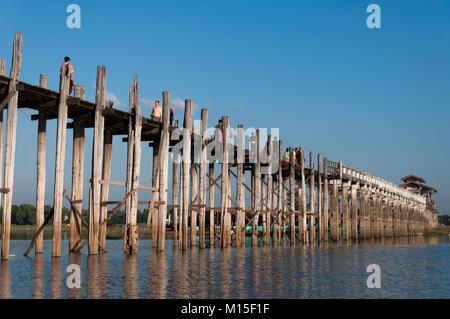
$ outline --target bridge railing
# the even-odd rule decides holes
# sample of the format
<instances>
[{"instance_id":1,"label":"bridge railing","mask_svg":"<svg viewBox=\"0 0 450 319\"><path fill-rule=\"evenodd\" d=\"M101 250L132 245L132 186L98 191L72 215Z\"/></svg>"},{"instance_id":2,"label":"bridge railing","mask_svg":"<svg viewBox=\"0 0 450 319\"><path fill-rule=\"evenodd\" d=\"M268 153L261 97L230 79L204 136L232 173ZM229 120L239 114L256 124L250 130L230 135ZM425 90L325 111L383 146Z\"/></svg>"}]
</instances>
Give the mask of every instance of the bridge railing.
<instances>
[{"instance_id":1,"label":"bridge railing","mask_svg":"<svg viewBox=\"0 0 450 319\"><path fill-rule=\"evenodd\" d=\"M426 198L420 195L411 192L393 183L378 177L372 175L367 172L362 172L358 169L355 169L350 166L345 165L341 162L335 162L328 160L328 167L327 167L329 175L339 176L341 180L345 178L349 180L361 182L370 184L391 193L425 205L427 203Z\"/></svg>"}]
</instances>

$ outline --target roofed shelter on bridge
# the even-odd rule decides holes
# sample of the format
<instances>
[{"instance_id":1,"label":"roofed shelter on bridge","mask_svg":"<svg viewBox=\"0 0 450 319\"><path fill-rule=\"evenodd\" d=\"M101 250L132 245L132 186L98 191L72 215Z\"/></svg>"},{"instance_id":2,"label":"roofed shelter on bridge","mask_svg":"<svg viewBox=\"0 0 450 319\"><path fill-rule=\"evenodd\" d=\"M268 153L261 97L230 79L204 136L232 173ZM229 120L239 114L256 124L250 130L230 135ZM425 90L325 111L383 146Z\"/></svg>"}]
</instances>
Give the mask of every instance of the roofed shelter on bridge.
<instances>
[{"instance_id":1,"label":"roofed shelter on bridge","mask_svg":"<svg viewBox=\"0 0 450 319\"><path fill-rule=\"evenodd\" d=\"M432 195L438 192L435 188L425 185L426 181L422 178L414 175L409 175L402 178L400 179L405 182L399 186L413 193L427 197L431 202L432 200Z\"/></svg>"}]
</instances>

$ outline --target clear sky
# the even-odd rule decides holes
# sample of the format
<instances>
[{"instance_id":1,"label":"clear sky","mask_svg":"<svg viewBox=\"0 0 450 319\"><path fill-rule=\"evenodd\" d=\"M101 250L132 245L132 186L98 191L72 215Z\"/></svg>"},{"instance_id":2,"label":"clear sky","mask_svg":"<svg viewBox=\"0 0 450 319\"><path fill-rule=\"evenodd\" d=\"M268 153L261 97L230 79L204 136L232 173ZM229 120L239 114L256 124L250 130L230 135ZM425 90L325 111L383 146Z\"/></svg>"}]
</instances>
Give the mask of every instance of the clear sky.
<instances>
[{"instance_id":1,"label":"clear sky","mask_svg":"<svg viewBox=\"0 0 450 319\"><path fill-rule=\"evenodd\" d=\"M211 124L223 115L229 115L232 126L243 123L245 127L278 128L285 145L302 146L308 152L321 153L331 160L345 163L396 183L405 175L414 174L422 177L440 192L435 197L441 213L450 213L450 0L404 0L390 1L372 0L270 1L264 0L218 1L39 1L3 1L0 12L0 57L7 60L9 70L14 32L24 32L24 49L21 81L39 84L39 73L48 74L48 87L57 91L59 69L63 56L70 55L75 69L75 82L86 86L87 99L94 101L96 65L106 65L108 98L115 99L117 108L127 109L128 89L135 74L139 76L141 104L146 116L150 114L149 102L160 97L163 90L170 90L176 118L182 119L183 99L192 98L198 107L208 107ZM30 121L31 110L20 110L17 140L14 204L34 203L35 195L37 122ZM47 132L47 186L46 203L52 204L56 121L49 121ZM126 152L120 137L115 137L112 180L124 180ZM66 8L71 2L81 6L81 29L68 29ZM373 2L381 7L381 29L368 29L366 8ZM151 150L144 146L142 157L142 184L150 185ZM72 134L69 129L67 138L65 187L70 190L71 174ZM92 131L87 133L85 178L90 175L91 141ZM111 200L121 200L122 188L112 188ZM194 117L200 117L198 108Z\"/></svg>"}]
</instances>

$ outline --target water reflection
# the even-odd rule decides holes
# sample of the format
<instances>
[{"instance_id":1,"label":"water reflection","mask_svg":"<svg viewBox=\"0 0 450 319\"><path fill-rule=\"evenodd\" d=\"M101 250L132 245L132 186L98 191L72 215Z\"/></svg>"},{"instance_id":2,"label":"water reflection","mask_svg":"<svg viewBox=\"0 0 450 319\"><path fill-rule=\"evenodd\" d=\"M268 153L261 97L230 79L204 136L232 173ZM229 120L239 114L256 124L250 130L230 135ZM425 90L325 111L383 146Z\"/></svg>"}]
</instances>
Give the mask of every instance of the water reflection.
<instances>
[{"instance_id":1,"label":"water reflection","mask_svg":"<svg viewBox=\"0 0 450 319\"><path fill-rule=\"evenodd\" d=\"M43 258L44 258L42 253L39 253L35 255L34 260L34 277L33 281L34 283L34 287L32 295L32 297L36 299L40 299L44 298L44 279L43 281L44 273L44 263Z\"/></svg>"},{"instance_id":2,"label":"water reflection","mask_svg":"<svg viewBox=\"0 0 450 319\"><path fill-rule=\"evenodd\" d=\"M0 286L0 298L5 298L3 299L11 298L10 291L10 284L9 269L9 265L8 261L1 261Z\"/></svg>"},{"instance_id":3,"label":"water reflection","mask_svg":"<svg viewBox=\"0 0 450 319\"><path fill-rule=\"evenodd\" d=\"M100 255L70 254L55 259L47 254L38 254L33 258L16 257L8 262L1 262L0 283L0 298L194 298L395 298L450 297L450 260L446 257L450 252L450 237L425 236L376 239L353 241L332 242L328 245L293 245L286 244L231 248L191 249L183 251L169 248L162 253L152 249L151 241L142 240L142 248L137 255L123 255L122 241L107 241L109 253ZM383 290L368 290L365 284L367 264L378 263L383 271ZM65 282L68 275L66 269L69 264L79 264L82 272L82 289L68 289ZM23 248L22 241L12 242L13 249L17 246L16 256Z\"/></svg>"}]
</instances>

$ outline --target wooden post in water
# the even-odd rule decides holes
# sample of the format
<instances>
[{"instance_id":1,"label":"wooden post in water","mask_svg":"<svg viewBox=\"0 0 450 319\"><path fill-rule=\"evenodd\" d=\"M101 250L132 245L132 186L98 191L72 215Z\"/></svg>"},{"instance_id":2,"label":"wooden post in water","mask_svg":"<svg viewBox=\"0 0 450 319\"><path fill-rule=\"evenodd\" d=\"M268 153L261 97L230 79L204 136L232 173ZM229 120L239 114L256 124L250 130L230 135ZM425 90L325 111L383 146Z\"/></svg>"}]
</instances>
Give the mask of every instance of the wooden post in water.
<instances>
[{"instance_id":1,"label":"wooden post in water","mask_svg":"<svg viewBox=\"0 0 450 319\"><path fill-rule=\"evenodd\" d=\"M243 238L245 239L245 230L242 230L245 225L245 211L244 213L245 205L245 191L244 187L245 179L244 165L245 159L245 141L243 125L238 125L237 144L237 159L236 157L237 165L236 192L236 201L240 209L238 209L236 216L236 246L240 247L244 241Z\"/></svg>"},{"instance_id":2,"label":"wooden post in water","mask_svg":"<svg viewBox=\"0 0 450 319\"><path fill-rule=\"evenodd\" d=\"M160 168L159 173L160 174L159 181L159 198L158 221L157 251L164 251L165 245L166 222L167 214L168 190L168 172L169 150L169 144L170 138L169 134L170 118L170 93L167 91L163 91L163 102L162 119L163 123L161 136L160 140L159 161ZM138 143L141 140L137 140Z\"/></svg>"},{"instance_id":3,"label":"wooden post in water","mask_svg":"<svg viewBox=\"0 0 450 319\"><path fill-rule=\"evenodd\" d=\"M2 228L2 242L1 259L6 261L9 257L10 239L11 215L12 198L13 192L14 168L15 157L16 139L17 113L18 101L18 92L16 87L21 68L23 41L23 35L16 33L13 44L13 49L12 64L10 72L11 81L9 82L8 93L14 93L8 104L6 133L5 142L4 180L3 188L9 188L9 192L3 193ZM5 63L3 63L2 69L5 70Z\"/></svg>"},{"instance_id":4,"label":"wooden post in water","mask_svg":"<svg viewBox=\"0 0 450 319\"><path fill-rule=\"evenodd\" d=\"M71 198L75 208L82 213L83 186L84 166L85 138L85 130L84 125L81 120L73 119L73 143L72 166L72 196ZM81 219L71 208L70 220L69 249L71 252L76 251L81 243ZM85 87L80 85L75 85L74 96L81 100L85 100Z\"/></svg>"},{"instance_id":5,"label":"wooden post in water","mask_svg":"<svg viewBox=\"0 0 450 319\"><path fill-rule=\"evenodd\" d=\"M206 227L205 223L206 213L206 168L207 162L206 135L208 115L208 111L205 107L201 111L201 145L200 166L200 170L199 195L200 201L199 203L203 206L200 208L199 225L199 245L201 249L206 248L205 235L205 231Z\"/></svg>"},{"instance_id":6,"label":"wooden post in water","mask_svg":"<svg viewBox=\"0 0 450 319\"><path fill-rule=\"evenodd\" d=\"M106 80L106 68L103 66L97 66L96 100L94 126L92 160L91 192L89 218L89 227L88 248L89 254L98 254L99 240L99 231L101 191L101 183L100 185L102 171L103 149L104 127L104 119L103 112L105 108Z\"/></svg>"},{"instance_id":7,"label":"wooden post in water","mask_svg":"<svg viewBox=\"0 0 450 319\"><path fill-rule=\"evenodd\" d=\"M272 136L270 134L268 137L267 144L268 154L267 152L268 158L268 165L267 192L267 204L266 208L268 212L266 214L266 234L264 242L266 244L270 244L271 229L272 221L272 214L273 208L272 210L273 187L273 166L272 162L273 148ZM295 207L295 201L294 204ZM294 188L295 190L295 185Z\"/></svg>"},{"instance_id":8,"label":"wooden post in water","mask_svg":"<svg viewBox=\"0 0 450 319\"><path fill-rule=\"evenodd\" d=\"M37 176L36 199L36 233L44 222L45 190L46 168L45 158L46 160L46 121L45 112L39 111L37 146ZM35 254L43 253L43 232L41 232L36 239L35 246ZM0 168L3 155L3 110L0 114L1 119L0 126ZM40 74L40 87L47 88L47 76ZM1 182L2 174L0 169L0 180Z\"/></svg>"},{"instance_id":9,"label":"wooden post in water","mask_svg":"<svg viewBox=\"0 0 450 319\"><path fill-rule=\"evenodd\" d=\"M318 222L319 230L318 241L320 242L324 241L324 232L325 228L324 221L323 213L324 215L323 209L323 205L322 184L322 155L318 153L317 160L317 173L318 171L317 183L318 197L317 195L318 203L318 208L319 224Z\"/></svg>"},{"instance_id":10,"label":"wooden post in water","mask_svg":"<svg viewBox=\"0 0 450 319\"><path fill-rule=\"evenodd\" d=\"M190 189L191 197L191 205L195 205L197 203L198 195L198 173L196 159L194 161L191 165L190 171L191 185L190 183L191 191ZM193 208L190 212L190 226L191 230L190 237L190 244L192 248L197 245L196 241L197 239L197 208Z\"/></svg>"},{"instance_id":11,"label":"wooden post in water","mask_svg":"<svg viewBox=\"0 0 450 319\"><path fill-rule=\"evenodd\" d=\"M324 174L323 181L323 218L324 220L322 226L323 224L323 241L327 243L328 243L329 213L329 200L328 179L328 158L326 157L324 158L323 167Z\"/></svg>"},{"instance_id":12,"label":"wooden post in water","mask_svg":"<svg viewBox=\"0 0 450 319\"><path fill-rule=\"evenodd\" d=\"M102 180L106 181L110 181L111 171L112 149L113 138L112 131L112 127L106 127L104 130L103 158L102 175ZM108 206L106 205L101 205L100 210L100 214L99 221L100 225L99 234L99 242L101 247L106 247L106 241L107 223L103 221L107 220ZM109 184L104 182L101 186L100 203L108 201L109 193ZM108 102L106 106L108 108L112 108L114 103Z\"/></svg>"},{"instance_id":13,"label":"wooden post in water","mask_svg":"<svg viewBox=\"0 0 450 319\"><path fill-rule=\"evenodd\" d=\"M277 223L278 241L280 244L282 241L281 235L282 225L282 217L281 213L283 210L283 180L282 171L283 155L282 157L283 151L283 144L282 140L279 140L279 160L278 181L278 191L277 195L278 217Z\"/></svg>"},{"instance_id":14,"label":"wooden post in water","mask_svg":"<svg viewBox=\"0 0 450 319\"><path fill-rule=\"evenodd\" d=\"M148 220L147 221L147 228L149 228L151 223L152 235L152 247L155 248L157 247L158 225L158 209L155 204L155 201L159 199L159 176L160 178L159 169L159 152L160 148L159 145L159 141L155 141L153 144L153 158L152 181L152 187L156 188L156 190L152 191L150 200ZM131 144L129 144L129 148L134 146Z\"/></svg>"},{"instance_id":15,"label":"wooden post in water","mask_svg":"<svg viewBox=\"0 0 450 319\"><path fill-rule=\"evenodd\" d=\"M295 245L295 239L296 241L295 234L295 189L295 167L294 156L294 152L291 148L290 153L290 162L289 169L290 167L289 180L289 197L290 205L289 209L290 223L290 243L291 245Z\"/></svg>"},{"instance_id":16,"label":"wooden post in water","mask_svg":"<svg viewBox=\"0 0 450 319\"><path fill-rule=\"evenodd\" d=\"M330 234L331 240L335 241L339 241L340 239L340 231L339 227L340 221L339 196L339 181L337 180L332 180L331 183L332 184L331 191L330 205L331 215L331 219L330 223L331 227L330 230Z\"/></svg>"},{"instance_id":17,"label":"wooden post in water","mask_svg":"<svg viewBox=\"0 0 450 319\"><path fill-rule=\"evenodd\" d=\"M357 194L359 186L359 184L358 183L351 186L351 237L354 241L358 239L358 219Z\"/></svg>"},{"instance_id":18,"label":"wooden post in water","mask_svg":"<svg viewBox=\"0 0 450 319\"><path fill-rule=\"evenodd\" d=\"M254 218L252 232L252 245L257 245L258 239L259 212L261 208L261 177L260 154L260 149L261 133L259 129L256 132L256 153L255 176L255 186L254 190L255 194L255 203L254 210L256 214Z\"/></svg>"},{"instance_id":19,"label":"wooden post in water","mask_svg":"<svg viewBox=\"0 0 450 319\"><path fill-rule=\"evenodd\" d=\"M350 238L350 213L349 200L349 196L348 192L350 187L349 182L344 182L342 185L342 211L343 239L345 240L349 240Z\"/></svg>"},{"instance_id":20,"label":"wooden post in water","mask_svg":"<svg viewBox=\"0 0 450 319\"><path fill-rule=\"evenodd\" d=\"M214 179L214 163L210 163L209 166L209 208L210 206L209 215L210 213L209 220L209 238L210 246L214 246L215 240L215 214L214 205L215 187L213 183Z\"/></svg>"},{"instance_id":21,"label":"wooden post in water","mask_svg":"<svg viewBox=\"0 0 450 319\"><path fill-rule=\"evenodd\" d=\"M228 210L228 198L229 194L228 181L229 177L228 152L229 126L229 118L226 116L222 116L222 132L223 150L221 178L221 230L221 235L220 239L222 248L227 247L229 242L231 242L231 216Z\"/></svg>"},{"instance_id":22,"label":"wooden post in water","mask_svg":"<svg viewBox=\"0 0 450 319\"><path fill-rule=\"evenodd\" d=\"M136 75L134 78L134 82L130 87L129 111L130 115L129 118L127 160L127 180L126 184L127 194L132 192L126 208L126 223L124 231L124 253L132 254L137 253L139 240L138 234L137 219L138 193L140 170L141 148L141 140L142 118L139 105L138 107L138 80Z\"/></svg>"},{"instance_id":23,"label":"wooden post in water","mask_svg":"<svg viewBox=\"0 0 450 319\"><path fill-rule=\"evenodd\" d=\"M300 208L302 215L302 228L303 232L302 237L304 243L308 243L309 239L307 227L307 209L306 190L305 169L305 164L304 151L302 148L301 153L301 166L300 170L301 180L301 186L300 184L301 190L301 210Z\"/></svg>"},{"instance_id":24,"label":"wooden post in water","mask_svg":"<svg viewBox=\"0 0 450 319\"><path fill-rule=\"evenodd\" d=\"M174 249L177 245L178 239L179 215L179 208L177 207L178 203L178 172L179 168L178 159L173 158L172 165L172 202L174 206L173 211L174 218L173 221L173 226L174 236L173 245ZM150 210L149 213L150 215Z\"/></svg>"},{"instance_id":25,"label":"wooden post in water","mask_svg":"<svg viewBox=\"0 0 450 319\"><path fill-rule=\"evenodd\" d=\"M315 242L315 236L316 232L315 229L315 225L316 199L315 183L314 164L314 160L312 152L310 152L310 205L311 210L310 229L310 238L311 242Z\"/></svg>"},{"instance_id":26,"label":"wooden post in water","mask_svg":"<svg viewBox=\"0 0 450 319\"><path fill-rule=\"evenodd\" d=\"M3 183L3 138L4 140L3 131L3 110L1 110L0 113L0 164L0 187L2 187ZM6 60L2 59L0 59L0 73L1 77L6 75ZM2 196L0 196L0 206L2 201ZM45 85L47 85L46 82Z\"/></svg>"},{"instance_id":27,"label":"wooden post in water","mask_svg":"<svg viewBox=\"0 0 450 319\"><path fill-rule=\"evenodd\" d=\"M180 246L181 249L188 249L188 225L189 203L189 165L191 161L191 137L192 121L193 101L189 99L185 101L185 106L184 121L183 125L184 129L183 142L183 156L181 176L181 181L182 185L181 189L182 195L182 221L181 219L182 227L182 243Z\"/></svg>"},{"instance_id":28,"label":"wooden post in water","mask_svg":"<svg viewBox=\"0 0 450 319\"><path fill-rule=\"evenodd\" d=\"M60 93L58 110L57 133L55 164L54 196L53 234L52 253L52 257L59 257L61 253L61 243L62 221L62 210L64 174L64 166L66 143L66 133L68 109L66 101L68 96L69 84L69 75L66 71L67 66L63 61L61 69L62 70L60 78ZM5 187L9 187L6 184L5 182Z\"/></svg>"}]
</instances>

